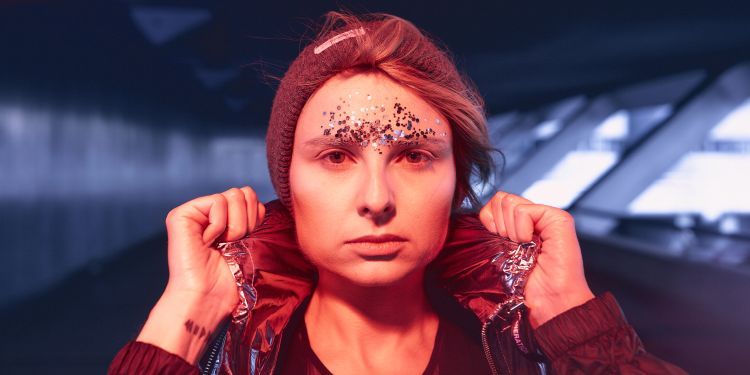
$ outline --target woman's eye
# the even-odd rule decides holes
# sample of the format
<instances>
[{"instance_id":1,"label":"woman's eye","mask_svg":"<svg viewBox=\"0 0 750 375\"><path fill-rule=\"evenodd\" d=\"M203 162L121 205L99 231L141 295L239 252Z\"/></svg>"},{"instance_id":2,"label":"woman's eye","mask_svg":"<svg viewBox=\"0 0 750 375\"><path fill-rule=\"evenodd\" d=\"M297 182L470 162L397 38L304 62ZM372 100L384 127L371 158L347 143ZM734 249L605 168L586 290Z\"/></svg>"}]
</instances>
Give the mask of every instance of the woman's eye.
<instances>
[{"instance_id":1,"label":"woman's eye","mask_svg":"<svg viewBox=\"0 0 750 375\"><path fill-rule=\"evenodd\" d=\"M335 152L330 153L326 156L328 160L329 161L333 163L338 164L339 164L344 162L346 158L346 155L342 152L337 151Z\"/></svg>"},{"instance_id":2,"label":"woman's eye","mask_svg":"<svg viewBox=\"0 0 750 375\"><path fill-rule=\"evenodd\" d=\"M428 155L422 152L412 151L407 151L404 155L404 159L411 164L421 164L429 162L432 158Z\"/></svg>"}]
</instances>

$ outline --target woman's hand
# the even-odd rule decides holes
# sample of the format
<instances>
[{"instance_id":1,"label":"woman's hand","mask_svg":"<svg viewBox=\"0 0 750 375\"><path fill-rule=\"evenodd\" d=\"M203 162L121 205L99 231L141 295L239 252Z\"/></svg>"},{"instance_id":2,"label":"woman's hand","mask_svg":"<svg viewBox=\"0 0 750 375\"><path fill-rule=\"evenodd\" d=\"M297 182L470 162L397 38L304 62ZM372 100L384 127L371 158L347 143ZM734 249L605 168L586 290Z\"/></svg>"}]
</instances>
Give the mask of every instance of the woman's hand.
<instances>
[{"instance_id":1,"label":"woman's hand","mask_svg":"<svg viewBox=\"0 0 750 375\"><path fill-rule=\"evenodd\" d=\"M246 186L240 189L232 188L224 192L197 198L173 209L167 216L169 280L166 291L193 295L198 298L204 298L215 301L221 306L221 310L230 314L239 300L238 292L232 275L220 252L213 246L216 241L225 242L239 240L251 232L262 219L265 213L265 207L257 199L255 192Z\"/></svg>"},{"instance_id":2,"label":"woman's hand","mask_svg":"<svg viewBox=\"0 0 750 375\"><path fill-rule=\"evenodd\" d=\"M531 326L535 328L568 309L578 306L594 297L585 279L582 262L580 247L577 239L573 217L566 211L553 207L534 203L520 196L500 191L480 210L479 217L484 226L490 231L509 238L515 242L527 242L532 240L532 234L537 233L541 240L541 252L537 259L537 264L528 279L525 288L526 305L529 309Z\"/></svg>"},{"instance_id":3,"label":"woman's hand","mask_svg":"<svg viewBox=\"0 0 750 375\"><path fill-rule=\"evenodd\" d=\"M168 256L169 278L164 292L149 316L137 340L158 346L195 364L220 322L232 312L239 302L239 295L234 278L220 252L213 246L216 241L225 242L239 240L252 231L265 215L265 208L251 188L246 186L240 189L232 188L222 193L199 197L170 210L166 218L168 237Z\"/></svg>"}]
</instances>

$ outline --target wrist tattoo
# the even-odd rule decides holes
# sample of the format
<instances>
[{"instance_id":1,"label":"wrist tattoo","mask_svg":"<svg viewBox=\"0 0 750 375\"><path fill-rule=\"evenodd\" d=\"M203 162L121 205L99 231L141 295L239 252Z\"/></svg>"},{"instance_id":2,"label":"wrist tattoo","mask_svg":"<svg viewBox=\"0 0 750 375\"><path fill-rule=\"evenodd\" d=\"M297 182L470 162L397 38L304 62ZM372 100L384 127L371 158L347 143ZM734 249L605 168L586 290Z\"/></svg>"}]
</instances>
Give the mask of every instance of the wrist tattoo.
<instances>
[{"instance_id":1,"label":"wrist tattoo","mask_svg":"<svg viewBox=\"0 0 750 375\"><path fill-rule=\"evenodd\" d=\"M204 327L196 323L191 320L187 320L184 324L185 327L188 332L189 333L200 338L207 338L212 336L212 332Z\"/></svg>"}]
</instances>

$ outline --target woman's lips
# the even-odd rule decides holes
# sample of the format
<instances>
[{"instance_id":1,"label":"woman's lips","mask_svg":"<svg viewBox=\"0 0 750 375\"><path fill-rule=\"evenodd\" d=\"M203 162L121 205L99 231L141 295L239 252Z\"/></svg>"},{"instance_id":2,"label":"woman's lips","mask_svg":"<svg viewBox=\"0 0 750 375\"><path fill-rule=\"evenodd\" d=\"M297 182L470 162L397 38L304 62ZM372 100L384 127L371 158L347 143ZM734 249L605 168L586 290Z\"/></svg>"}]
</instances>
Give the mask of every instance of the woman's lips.
<instances>
[{"instance_id":1,"label":"woman's lips","mask_svg":"<svg viewBox=\"0 0 750 375\"><path fill-rule=\"evenodd\" d=\"M396 235L385 233L387 234L375 235L368 235L357 238L352 240L346 241L346 243L367 242L376 243L389 242L393 242L406 241L406 239L402 237Z\"/></svg>"},{"instance_id":2,"label":"woman's lips","mask_svg":"<svg viewBox=\"0 0 750 375\"><path fill-rule=\"evenodd\" d=\"M346 242L345 246L358 255L368 260L386 260L393 259L407 242L406 240L398 236L386 234L378 236L365 236Z\"/></svg>"}]
</instances>

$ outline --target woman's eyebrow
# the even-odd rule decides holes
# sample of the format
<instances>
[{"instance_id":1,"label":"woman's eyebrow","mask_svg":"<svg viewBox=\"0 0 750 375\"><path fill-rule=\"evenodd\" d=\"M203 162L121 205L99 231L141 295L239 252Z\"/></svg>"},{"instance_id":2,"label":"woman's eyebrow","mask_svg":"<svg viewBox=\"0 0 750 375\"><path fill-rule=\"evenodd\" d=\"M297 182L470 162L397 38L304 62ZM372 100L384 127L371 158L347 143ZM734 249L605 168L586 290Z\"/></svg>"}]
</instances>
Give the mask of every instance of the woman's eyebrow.
<instances>
[{"instance_id":1,"label":"woman's eyebrow","mask_svg":"<svg viewBox=\"0 0 750 375\"><path fill-rule=\"evenodd\" d=\"M442 153L450 149L450 144L446 141L442 139L429 137L431 138L424 138L416 140L412 140L400 139L390 144L390 146L394 151L398 152L412 148L419 147L425 147L433 152Z\"/></svg>"},{"instance_id":2,"label":"woman's eyebrow","mask_svg":"<svg viewBox=\"0 0 750 375\"><path fill-rule=\"evenodd\" d=\"M314 147L329 146L358 146L362 147L359 143L351 140L347 140L340 138L332 138L329 136L319 136L305 141L303 145L310 148ZM418 144L429 144L444 147L448 145L446 141L436 138L425 138L427 139L412 140L400 139L385 145L397 146L401 147Z\"/></svg>"},{"instance_id":3,"label":"woman's eyebrow","mask_svg":"<svg viewBox=\"0 0 750 375\"><path fill-rule=\"evenodd\" d=\"M438 138L431 137L429 138L425 138L414 140L400 140L395 144L402 144L408 146L408 145L417 144L421 145L425 144L439 146L443 147L448 146L448 142Z\"/></svg>"},{"instance_id":4,"label":"woman's eyebrow","mask_svg":"<svg viewBox=\"0 0 750 375\"><path fill-rule=\"evenodd\" d=\"M302 144L306 147L334 146L347 146L356 144L354 141L341 139L342 138L332 138L329 136L319 136L306 141Z\"/></svg>"}]
</instances>

